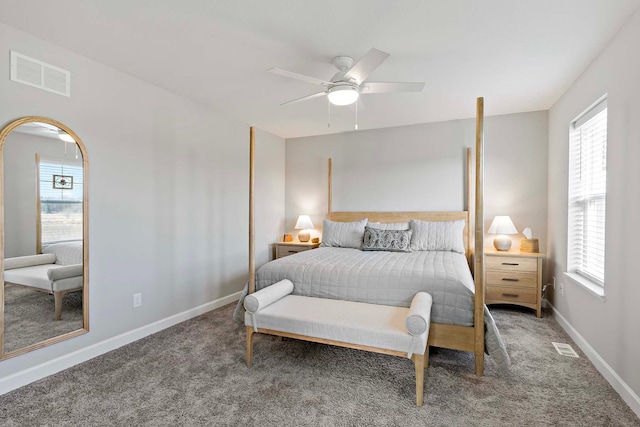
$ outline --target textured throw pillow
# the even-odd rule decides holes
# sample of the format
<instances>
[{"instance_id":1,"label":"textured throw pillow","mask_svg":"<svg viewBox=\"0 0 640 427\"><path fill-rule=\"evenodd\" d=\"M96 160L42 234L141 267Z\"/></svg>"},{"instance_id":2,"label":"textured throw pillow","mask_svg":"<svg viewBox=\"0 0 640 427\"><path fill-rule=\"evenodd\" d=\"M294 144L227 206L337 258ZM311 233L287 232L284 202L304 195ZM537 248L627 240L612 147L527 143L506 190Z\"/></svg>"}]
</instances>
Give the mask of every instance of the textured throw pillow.
<instances>
[{"instance_id":1,"label":"textured throw pillow","mask_svg":"<svg viewBox=\"0 0 640 427\"><path fill-rule=\"evenodd\" d=\"M464 254L465 252L463 237L464 224L464 220L435 222L414 220L410 220L410 228L413 233L411 239L410 249L416 251L451 251Z\"/></svg>"},{"instance_id":2,"label":"textured throw pillow","mask_svg":"<svg viewBox=\"0 0 640 427\"><path fill-rule=\"evenodd\" d=\"M384 230L366 226L364 234L363 250L368 251L382 251L405 252L411 252L410 247L412 231L410 230Z\"/></svg>"},{"instance_id":3,"label":"textured throw pillow","mask_svg":"<svg viewBox=\"0 0 640 427\"><path fill-rule=\"evenodd\" d=\"M368 222L366 226L372 228L384 230L409 230L409 222L389 223L372 222Z\"/></svg>"},{"instance_id":4,"label":"textured throw pillow","mask_svg":"<svg viewBox=\"0 0 640 427\"><path fill-rule=\"evenodd\" d=\"M365 225L368 221L366 218L362 220L351 222L336 222L328 220L323 221L322 241L321 246L326 247L337 247L361 249L363 240Z\"/></svg>"}]
</instances>

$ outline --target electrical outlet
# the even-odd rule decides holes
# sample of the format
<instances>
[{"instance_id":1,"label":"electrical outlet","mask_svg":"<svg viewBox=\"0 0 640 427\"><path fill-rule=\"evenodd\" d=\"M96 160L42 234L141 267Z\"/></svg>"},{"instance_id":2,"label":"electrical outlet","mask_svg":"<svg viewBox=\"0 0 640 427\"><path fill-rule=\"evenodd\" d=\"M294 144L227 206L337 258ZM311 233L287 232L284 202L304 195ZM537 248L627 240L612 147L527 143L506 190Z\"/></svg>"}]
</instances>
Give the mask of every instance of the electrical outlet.
<instances>
[{"instance_id":1,"label":"electrical outlet","mask_svg":"<svg viewBox=\"0 0 640 427\"><path fill-rule=\"evenodd\" d=\"M559 285L559 289L562 297L563 295L564 297L564 286L562 282Z\"/></svg>"},{"instance_id":2,"label":"electrical outlet","mask_svg":"<svg viewBox=\"0 0 640 427\"><path fill-rule=\"evenodd\" d=\"M142 304L142 293L135 293L137 294L133 294L133 307L136 308L141 306Z\"/></svg>"}]
</instances>

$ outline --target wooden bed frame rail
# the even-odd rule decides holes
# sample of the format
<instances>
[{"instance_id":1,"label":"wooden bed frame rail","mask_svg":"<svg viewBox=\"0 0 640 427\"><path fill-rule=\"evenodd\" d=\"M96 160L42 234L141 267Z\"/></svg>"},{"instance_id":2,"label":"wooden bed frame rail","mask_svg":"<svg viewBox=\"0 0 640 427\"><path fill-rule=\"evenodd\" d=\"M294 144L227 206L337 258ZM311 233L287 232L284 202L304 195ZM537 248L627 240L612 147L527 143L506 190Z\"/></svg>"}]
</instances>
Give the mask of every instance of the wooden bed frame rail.
<instances>
[{"instance_id":1,"label":"wooden bed frame rail","mask_svg":"<svg viewBox=\"0 0 640 427\"><path fill-rule=\"evenodd\" d=\"M472 149L466 148L466 196L467 210L451 212L333 212L332 207L332 159L328 158L328 219L335 221L355 221L365 217L374 222L403 222L412 219L431 221L440 221L465 220L464 240L467 258L474 277L475 296L474 301L474 326L462 326L449 324L431 323L429 335L428 345L465 351L475 352L475 371L478 376L484 375L484 248L483 186L484 180L484 98L477 98L476 105L475 167L474 169ZM255 257L254 253L255 235L254 212L255 164L255 139L253 126L250 130L250 171L249 212L249 293L255 292Z\"/></svg>"}]
</instances>

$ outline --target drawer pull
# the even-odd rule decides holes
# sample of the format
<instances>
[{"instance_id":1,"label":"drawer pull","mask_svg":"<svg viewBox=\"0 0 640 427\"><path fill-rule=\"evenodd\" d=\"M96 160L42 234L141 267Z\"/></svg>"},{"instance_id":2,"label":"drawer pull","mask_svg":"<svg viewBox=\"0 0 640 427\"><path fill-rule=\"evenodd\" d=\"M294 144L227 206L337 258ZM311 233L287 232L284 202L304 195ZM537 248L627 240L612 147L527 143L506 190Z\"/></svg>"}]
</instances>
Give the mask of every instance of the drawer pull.
<instances>
[{"instance_id":1,"label":"drawer pull","mask_svg":"<svg viewBox=\"0 0 640 427\"><path fill-rule=\"evenodd\" d=\"M520 281L518 280L520 279L512 278L502 278L503 281L516 282Z\"/></svg>"},{"instance_id":2,"label":"drawer pull","mask_svg":"<svg viewBox=\"0 0 640 427\"><path fill-rule=\"evenodd\" d=\"M502 265L514 266L518 266L520 264L518 263L513 263L503 262Z\"/></svg>"},{"instance_id":3,"label":"drawer pull","mask_svg":"<svg viewBox=\"0 0 640 427\"><path fill-rule=\"evenodd\" d=\"M505 297L511 297L516 298L520 296L517 294L507 293L503 293L501 294Z\"/></svg>"},{"instance_id":4,"label":"drawer pull","mask_svg":"<svg viewBox=\"0 0 640 427\"><path fill-rule=\"evenodd\" d=\"M297 253L297 251L291 250L289 250L288 253L293 254L293 253Z\"/></svg>"}]
</instances>

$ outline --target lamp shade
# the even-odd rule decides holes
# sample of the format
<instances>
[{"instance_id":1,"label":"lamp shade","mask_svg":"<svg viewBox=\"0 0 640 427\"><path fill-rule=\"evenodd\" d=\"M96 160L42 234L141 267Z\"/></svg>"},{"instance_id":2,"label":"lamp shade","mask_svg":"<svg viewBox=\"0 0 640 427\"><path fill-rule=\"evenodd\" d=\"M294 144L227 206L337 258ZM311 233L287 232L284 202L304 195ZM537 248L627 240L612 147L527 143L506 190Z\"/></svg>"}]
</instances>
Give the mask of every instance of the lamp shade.
<instances>
[{"instance_id":1,"label":"lamp shade","mask_svg":"<svg viewBox=\"0 0 640 427\"><path fill-rule=\"evenodd\" d=\"M314 226L309 216L310 215L300 215L296 223L294 228L297 229L309 229L314 228Z\"/></svg>"},{"instance_id":2,"label":"lamp shade","mask_svg":"<svg viewBox=\"0 0 640 427\"><path fill-rule=\"evenodd\" d=\"M492 234L504 235L511 234L519 234L515 226L509 216L496 216L492 222L487 233Z\"/></svg>"}]
</instances>

